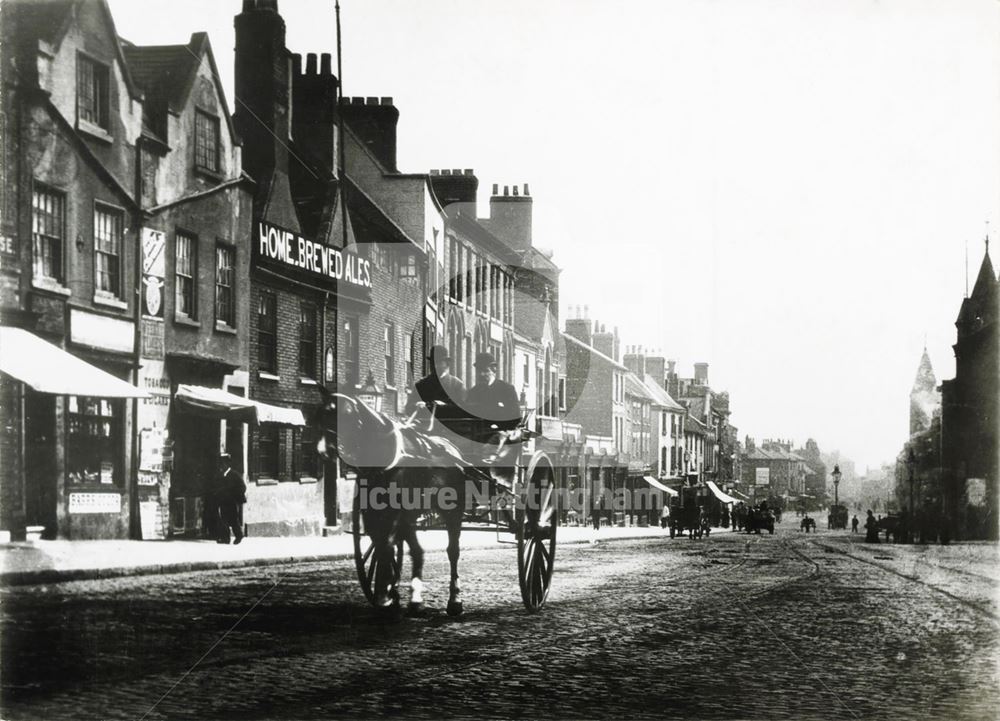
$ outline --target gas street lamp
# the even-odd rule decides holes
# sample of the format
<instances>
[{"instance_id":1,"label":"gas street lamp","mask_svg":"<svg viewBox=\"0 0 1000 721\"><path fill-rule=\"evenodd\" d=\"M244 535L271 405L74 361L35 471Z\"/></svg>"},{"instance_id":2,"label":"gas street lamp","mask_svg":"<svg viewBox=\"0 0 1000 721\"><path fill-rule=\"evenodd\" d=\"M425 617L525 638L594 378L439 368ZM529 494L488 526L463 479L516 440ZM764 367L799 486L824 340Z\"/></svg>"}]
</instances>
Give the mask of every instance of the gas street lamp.
<instances>
[{"instance_id":1,"label":"gas street lamp","mask_svg":"<svg viewBox=\"0 0 1000 721\"><path fill-rule=\"evenodd\" d=\"M842 475L842 474L839 468L839 464L836 464L832 473L835 495L835 506L839 506L839 485Z\"/></svg>"},{"instance_id":2,"label":"gas street lamp","mask_svg":"<svg viewBox=\"0 0 1000 721\"><path fill-rule=\"evenodd\" d=\"M369 369L365 383L359 391L357 395L359 400L372 410L379 412L381 411L383 393L376 384L371 370Z\"/></svg>"}]
</instances>

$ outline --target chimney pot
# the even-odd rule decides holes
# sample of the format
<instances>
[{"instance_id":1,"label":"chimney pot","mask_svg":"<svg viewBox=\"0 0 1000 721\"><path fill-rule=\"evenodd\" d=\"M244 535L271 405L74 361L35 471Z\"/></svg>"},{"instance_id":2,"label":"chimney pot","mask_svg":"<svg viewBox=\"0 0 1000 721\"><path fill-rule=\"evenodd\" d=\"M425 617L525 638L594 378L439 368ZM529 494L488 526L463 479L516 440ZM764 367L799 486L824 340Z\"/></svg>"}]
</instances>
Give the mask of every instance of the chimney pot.
<instances>
[{"instance_id":1,"label":"chimney pot","mask_svg":"<svg viewBox=\"0 0 1000 721\"><path fill-rule=\"evenodd\" d=\"M589 305L584 304L584 317L585 319L589 319ZM506 194L506 187L505 189L505 196Z\"/></svg>"},{"instance_id":2,"label":"chimney pot","mask_svg":"<svg viewBox=\"0 0 1000 721\"><path fill-rule=\"evenodd\" d=\"M393 106L393 98L390 96L385 96L380 98L380 105Z\"/></svg>"},{"instance_id":3,"label":"chimney pot","mask_svg":"<svg viewBox=\"0 0 1000 721\"><path fill-rule=\"evenodd\" d=\"M378 97L370 96L366 96L365 101L365 105L378 105L379 101Z\"/></svg>"},{"instance_id":4,"label":"chimney pot","mask_svg":"<svg viewBox=\"0 0 1000 721\"><path fill-rule=\"evenodd\" d=\"M498 195L498 185L499 184L495 183L492 186L492 195L494 196Z\"/></svg>"},{"instance_id":5,"label":"chimney pot","mask_svg":"<svg viewBox=\"0 0 1000 721\"><path fill-rule=\"evenodd\" d=\"M441 175L450 176L451 174L451 170L449 169L443 169L440 171Z\"/></svg>"},{"instance_id":6,"label":"chimney pot","mask_svg":"<svg viewBox=\"0 0 1000 721\"><path fill-rule=\"evenodd\" d=\"M524 186L523 190L523 194L524 196L528 196L530 195L529 191L529 187L527 183L525 183Z\"/></svg>"},{"instance_id":7,"label":"chimney pot","mask_svg":"<svg viewBox=\"0 0 1000 721\"><path fill-rule=\"evenodd\" d=\"M293 76L297 76L301 75L302 58L301 54L295 53L292 56L292 60Z\"/></svg>"},{"instance_id":8,"label":"chimney pot","mask_svg":"<svg viewBox=\"0 0 1000 721\"><path fill-rule=\"evenodd\" d=\"M365 101L364 97L359 96L355 96L351 98L351 103L355 105L364 105Z\"/></svg>"},{"instance_id":9,"label":"chimney pot","mask_svg":"<svg viewBox=\"0 0 1000 721\"><path fill-rule=\"evenodd\" d=\"M474 169L465 169L464 172L465 175L474 175Z\"/></svg>"},{"instance_id":10,"label":"chimney pot","mask_svg":"<svg viewBox=\"0 0 1000 721\"><path fill-rule=\"evenodd\" d=\"M452 174L456 176L459 176L463 174L461 169L452 169Z\"/></svg>"},{"instance_id":11,"label":"chimney pot","mask_svg":"<svg viewBox=\"0 0 1000 721\"><path fill-rule=\"evenodd\" d=\"M431 169L428 173L432 176L436 176L440 175L440 170L438 169Z\"/></svg>"},{"instance_id":12,"label":"chimney pot","mask_svg":"<svg viewBox=\"0 0 1000 721\"><path fill-rule=\"evenodd\" d=\"M331 53L322 53L320 57L320 73L325 76L328 76L332 74L331 63Z\"/></svg>"},{"instance_id":13,"label":"chimney pot","mask_svg":"<svg viewBox=\"0 0 1000 721\"><path fill-rule=\"evenodd\" d=\"M315 75L317 70L317 55L314 53L308 53L306 56L306 69L305 73L308 75Z\"/></svg>"},{"instance_id":14,"label":"chimney pot","mask_svg":"<svg viewBox=\"0 0 1000 721\"><path fill-rule=\"evenodd\" d=\"M509 186L505 185L503 194L505 197L509 195Z\"/></svg>"},{"instance_id":15,"label":"chimney pot","mask_svg":"<svg viewBox=\"0 0 1000 721\"><path fill-rule=\"evenodd\" d=\"M518 196L518 186L516 185L514 185L512 189L513 191L513 196Z\"/></svg>"}]
</instances>

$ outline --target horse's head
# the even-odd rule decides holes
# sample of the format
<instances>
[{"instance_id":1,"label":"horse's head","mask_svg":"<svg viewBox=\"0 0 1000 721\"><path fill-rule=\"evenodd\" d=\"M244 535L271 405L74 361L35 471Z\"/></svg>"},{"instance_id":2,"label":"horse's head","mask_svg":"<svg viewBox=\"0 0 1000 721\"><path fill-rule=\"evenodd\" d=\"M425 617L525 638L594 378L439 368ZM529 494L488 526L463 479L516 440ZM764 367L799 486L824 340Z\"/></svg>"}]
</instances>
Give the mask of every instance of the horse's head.
<instances>
[{"instance_id":1,"label":"horse's head","mask_svg":"<svg viewBox=\"0 0 1000 721\"><path fill-rule=\"evenodd\" d=\"M318 430L317 452L324 458L331 459L335 455L354 467L385 467L392 460L394 449L393 424L389 419L374 411L356 398L339 393L330 393L325 387L319 386L324 401L313 418L313 424Z\"/></svg>"}]
</instances>

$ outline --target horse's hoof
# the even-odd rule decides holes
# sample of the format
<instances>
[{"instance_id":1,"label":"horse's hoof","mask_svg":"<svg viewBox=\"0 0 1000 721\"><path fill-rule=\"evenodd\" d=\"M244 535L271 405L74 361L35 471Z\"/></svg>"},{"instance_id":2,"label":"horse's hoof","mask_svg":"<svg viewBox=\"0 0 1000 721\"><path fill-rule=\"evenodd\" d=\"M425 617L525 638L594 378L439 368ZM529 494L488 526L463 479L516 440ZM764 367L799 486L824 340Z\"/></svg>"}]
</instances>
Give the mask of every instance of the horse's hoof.
<instances>
[{"instance_id":1,"label":"horse's hoof","mask_svg":"<svg viewBox=\"0 0 1000 721\"><path fill-rule=\"evenodd\" d=\"M463 611L463 605L461 601L450 601L447 606L447 615L453 617L457 617L462 615Z\"/></svg>"},{"instance_id":2,"label":"horse's hoof","mask_svg":"<svg viewBox=\"0 0 1000 721\"><path fill-rule=\"evenodd\" d=\"M408 607L408 615L414 617L422 617L426 615L426 607L424 603L420 602L411 602Z\"/></svg>"}]
</instances>

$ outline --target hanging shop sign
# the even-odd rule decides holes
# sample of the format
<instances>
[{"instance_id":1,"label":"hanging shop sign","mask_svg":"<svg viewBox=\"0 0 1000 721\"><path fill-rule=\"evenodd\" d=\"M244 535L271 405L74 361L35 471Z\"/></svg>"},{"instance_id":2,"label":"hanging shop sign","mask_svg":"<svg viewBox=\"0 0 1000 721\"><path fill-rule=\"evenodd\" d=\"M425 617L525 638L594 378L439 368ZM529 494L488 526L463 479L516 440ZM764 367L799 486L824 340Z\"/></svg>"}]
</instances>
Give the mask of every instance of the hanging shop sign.
<instances>
[{"instance_id":1,"label":"hanging shop sign","mask_svg":"<svg viewBox=\"0 0 1000 721\"><path fill-rule=\"evenodd\" d=\"M299 279L318 287L331 290L339 295L369 301L372 287L371 264L369 260L353 252L323 244L265 221L256 221L252 242L254 267L264 267L295 279Z\"/></svg>"},{"instance_id":2,"label":"hanging shop sign","mask_svg":"<svg viewBox=\"0 0 1000 721\"><path fill-rule=\"evenodd\" d=\"M145 316L152 318L163 318L163 295L165 272L165 248L166 238L165 233L148 228L142 228L143 270L143 311Z\"/></svg>"}]
</instances>

